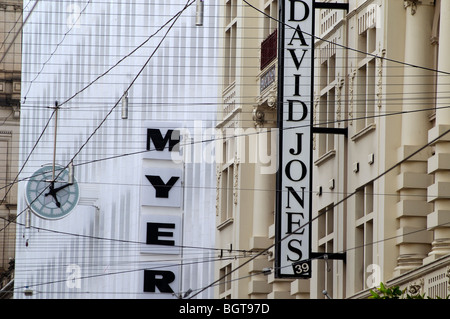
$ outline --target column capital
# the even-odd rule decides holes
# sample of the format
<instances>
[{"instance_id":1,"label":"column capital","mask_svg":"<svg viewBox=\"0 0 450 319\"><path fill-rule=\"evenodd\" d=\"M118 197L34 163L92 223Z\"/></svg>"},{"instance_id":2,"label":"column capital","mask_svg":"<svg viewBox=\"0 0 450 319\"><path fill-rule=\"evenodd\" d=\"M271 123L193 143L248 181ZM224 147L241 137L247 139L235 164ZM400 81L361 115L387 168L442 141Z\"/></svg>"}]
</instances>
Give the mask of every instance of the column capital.
<instances>
[{"instance_id":1,"label":"column capital","mask_svg":"<svg viewBox=\"0 0 450 319\"><path fill-rule=\"evenodd\" d=\"M409 7L411 7L411 15L414 15L417 11L418 6L421 5L429 5L434 6L434 0L404 0L404 7L405 9Z\"/></svg>"}]
</instances>

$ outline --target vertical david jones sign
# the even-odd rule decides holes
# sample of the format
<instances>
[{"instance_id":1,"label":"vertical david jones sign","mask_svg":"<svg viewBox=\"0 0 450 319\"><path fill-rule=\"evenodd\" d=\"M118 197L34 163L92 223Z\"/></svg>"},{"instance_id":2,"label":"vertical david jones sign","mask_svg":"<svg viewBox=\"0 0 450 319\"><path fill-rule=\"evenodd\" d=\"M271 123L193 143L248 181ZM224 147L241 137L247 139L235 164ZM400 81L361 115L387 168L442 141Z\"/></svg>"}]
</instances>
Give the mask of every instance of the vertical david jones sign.
<instances>
[{"instance_id":1,"label":"vertical david jones sign","mask_svg":"<svg viewBox=\"0 0 450 319\"><path fill-rule=\"evenodd\" d=\"M310 236L311 203L312 123L313 61L314 47L313 34L314 16L313 0L285 0L280 2L280 7L279 70L279 93L278 124L280 131L279 167L277 179L277 219L276 276L280 278L287 277L310 278L311 274L309 257L311 245Z\"/></svg>"}]
</instances>

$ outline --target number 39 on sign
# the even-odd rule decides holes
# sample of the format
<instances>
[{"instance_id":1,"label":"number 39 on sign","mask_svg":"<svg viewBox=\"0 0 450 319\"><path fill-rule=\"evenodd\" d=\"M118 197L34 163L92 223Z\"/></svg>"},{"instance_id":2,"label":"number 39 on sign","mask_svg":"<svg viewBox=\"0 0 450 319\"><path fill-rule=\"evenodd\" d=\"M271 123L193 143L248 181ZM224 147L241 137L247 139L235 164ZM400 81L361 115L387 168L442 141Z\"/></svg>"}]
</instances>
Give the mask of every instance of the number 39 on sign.
<instances>
[{"instance_id":1,"label":"number 39 on sign","mask_svg":"<svg viewBox=\"0 0 450 319\"><path fill-rule=\"evenodd\" d=\"M297 276L308 278L312 277L311 276L311 262L309 261L300 261L292 264L294 274Z\"/></svg>"}]
</instances>

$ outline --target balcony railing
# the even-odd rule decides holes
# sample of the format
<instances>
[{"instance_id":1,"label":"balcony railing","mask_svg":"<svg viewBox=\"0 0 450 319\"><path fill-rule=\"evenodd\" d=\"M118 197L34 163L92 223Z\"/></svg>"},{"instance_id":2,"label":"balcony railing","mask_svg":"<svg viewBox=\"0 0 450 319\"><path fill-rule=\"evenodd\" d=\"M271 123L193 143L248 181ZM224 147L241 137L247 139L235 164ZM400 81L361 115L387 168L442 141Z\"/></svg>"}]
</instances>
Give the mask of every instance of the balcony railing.
<instances>
[{"instance_id":1,"label":"balcony railing","mask_svg":"<svg viewBox=\"0 0 450 319\"><path fill-rule=\"evenodd\" d=\"M267 37L261 44L261 62L260 69L262 70L270 64L277 56L277 30L275 30L272 34Z\"/></svg>"}]
</instances>

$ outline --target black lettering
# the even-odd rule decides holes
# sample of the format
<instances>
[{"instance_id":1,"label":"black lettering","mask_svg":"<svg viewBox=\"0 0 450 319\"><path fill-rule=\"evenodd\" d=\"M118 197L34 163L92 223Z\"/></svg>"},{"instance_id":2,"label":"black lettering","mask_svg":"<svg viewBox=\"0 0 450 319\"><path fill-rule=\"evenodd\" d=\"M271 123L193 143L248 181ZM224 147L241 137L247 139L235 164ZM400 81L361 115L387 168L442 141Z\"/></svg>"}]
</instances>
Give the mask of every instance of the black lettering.
<instances>
[{"instance_id":1,"label":"black lettering","mask_svg":"<svg viewBox=\"0 0 450 319\"><path fill-rule=\"evenodd\" d=\"M307 51L308 51L307 49L303 49L303 54L300 61L298 59L296 53L296 49L288 49L289 53L290 52L292 59L293 60L297 70L299 70L299 69Z\"/></svg>"},{"instance_id":2,"label":"black lettering","mask_svg":"<svg viewBox=\"0 0 450 319\"><path fill-rule=\"evenodd\" d=\"M290 195L291 193L303 209L304 207L304 197L305 187L302 187L302 197L297 193L293 187L286 187L288 192L287 195L287 204L286 208L291 208L289 198L290 200Z\"/></svg>"},{"instance_id":3,"label":"black lettering","mask_svg":"<svg viewBox=\"0 0 450 319\"><path fill-rule=\"evenodd\" d=\"M175 280L175 274L169 271L153 270L144 270L144 292L156 292L156 288L162 293L173 293L173 291L169 284Z\"/></svg>"},{"instance_id":4,"label":"black lettering","mask_svg":"<svg viewBox=\"0 0 450 319\"><path fill-rule=\"evenodd\" d=\"M147 142L146 149L150 151L151 149L151 141L152 141L157 151L164 151L167 143L169 143L169 148L167 149L171 152L174 151L179 152L180 136L180 131L176 130L168 130L166 134L163 139L160 129L147 129Z\"/></svg>"},{"instance_id":5,"label":"black lettering","mask_svg":"<svg viewBox=\"0 0 450 319\"><path fill-rule=\"evenodd\" d=\"M287 121L291 121L298 122L304 120L308 114L308 110L307 106L304 102L297 100L287 100L288 102L288 117ZM294 119L294 103L300 103L300 104L302 108L302 116L298 119Z\"/></svg>"},{"instance_id":6,"label":"black lettering","mask_svg":"<svg viewBox=\"0 0 450 319\"><path fill-rule=\"evenodd\" d=\"M294 85L295 89L294 96L300 96L300 79L301 75L299 74L294 74L295 79L295 83Z\"/></svg>"},{"instance_id":7,"label":"black lettering","mask_svg":"<svg viewBox=\"0 0 450 319\"><path fill-rule=\"evenodd\" d=\"M290 154L295 155L299 155L302 151L302 137L303 133L296 133L297 135L297 151L294 150L294 148L292 148L289 150Z\"/></svg>"},{"instance_id":8,"label":"black lettering","mask_svg":"<svg viewBox=\"0 0 450 319\"><path fill-rule=\"evenodd\" d=\"M306 20L309 16L310 12L310 9L308 5L304 1L300 0L289 0L290 2L290 17L289 21L298 21L298 22ZM302 18L300 19L296 18L295 15L296 12L298 13L300 11L296 11L296 7L295 2L303 4L304 10L304 14Z\"/></svg>"},{"instance_id":9,"label":"black lettering","mask_svg":"<svg viewBox=\"0 0 450 319\"><path fill-rule=\"evenodd\" d=\"M293 160L288 163L287 164L285 168L285 173L286 175L291 181L298 182L304 179L307 173L307 168L305 164L299 160ZM298 179L294 179L292 176L291 171L291 167L294 162L296 162L300 164L301 168L301 173L299 178Z\"/></svg>"},{"instance_id":10,"label":"black lettering","mask_svg":"<svg viewBox=\"0 0 450 319\"><path fill-rule=\"evenodd\" d=\"M302 258L302 253L300 248L299 247L295 247L294 244L297 243L301 248L302 242L299 240L293 239L288 242L288 247L290 251L298 255L297 259L291 259L289 255L287 255L287 260L292 262L296 262L301 260Z\"/></svg>"},{"instance_id":11,"label":"black lettering","mask_svg":"<svg viewBox=\"0 0 450 319\"><path fill-rule=\"evenodd\" d=\"M176 182L178 181L179 177L175 176L176 177L171 177L167 183L165 184L162 180L160 176L148 175L145 176L154 187L156 191L156 197L159 198L168 198L169 196L169 192Z\"/></svg>"},{"instance_id":12,"label":"black lettering","mask_svg":"<svg viewBox=\"0 0 450 319\"><path fill-rule=\"evenodd\" d=\"M294 45L291 43L295 40L299 40L301 42L301 46L308 46L308 45L303 35L303 33L299 25L297 25L297 27L292 37L290 43L289 41L289 45ZM297 38L296 36L297 34Z\"/></svg>"},{"instance_id":13,"label":"black lettering","mask_svg":"<svg viewBox=\"0 0 450 319\"><path fill-rule=\"evenodd\" d=\"M166 232L160 231L160 228L169 229L175 229L175 224L165 223L147 223L147 229L146 244L151 245L175 246L175 241L173 240L161 240L160 237L174 237L173 232Z\"/></svg>"},{"instance_id":14,"label":"black lettering","mask_svg":"<svg viewBox=\"0 0 450 319\"><path fill-rule=\"evenodd\" d=\"M296 220L298 221L293 221L293 215L300 215L301 218L304 218L304 214L302 213L286 212L286 213L288 217L287 225L288 229L286 233L287 234L299 234L303 235L305 229L304 228L299 232L295 232L300 229L301 225L300 224L300 219ZM297 225L296 229L293 232L292 228L292 225Z\"/></svg>"}]
</instances>

